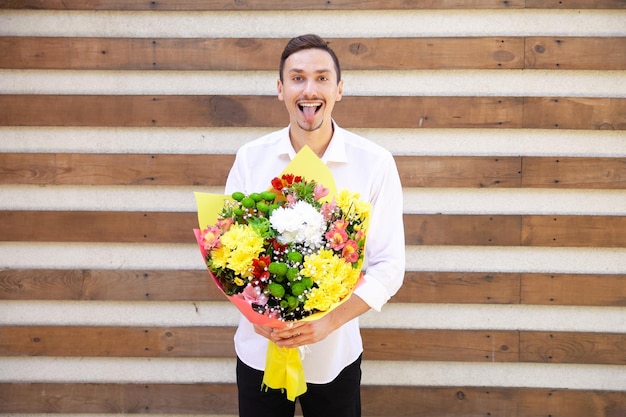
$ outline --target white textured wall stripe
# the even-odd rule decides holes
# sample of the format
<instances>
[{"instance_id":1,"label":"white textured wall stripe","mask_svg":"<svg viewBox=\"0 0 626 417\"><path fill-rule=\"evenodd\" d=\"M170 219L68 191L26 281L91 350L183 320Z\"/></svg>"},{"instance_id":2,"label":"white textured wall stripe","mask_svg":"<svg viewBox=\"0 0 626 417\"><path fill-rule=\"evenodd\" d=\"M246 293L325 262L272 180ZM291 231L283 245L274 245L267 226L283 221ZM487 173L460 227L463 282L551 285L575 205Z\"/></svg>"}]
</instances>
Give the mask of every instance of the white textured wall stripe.
<instances>
[{"instance_id":1,"label":"white textured wall stripe","mask_svg":"<svg viewBox=\"0 0 626 417\"><path fill-rule=\"evenodd\" d=\"M501 272L608 274L617 274L626 272L626 248L496 247L430 246L407 246L407 270L416 271ZM205 269L196 244L140 244L52 243L0 242L0 265L6 268L140 269Z\"/></svg>"},{"instance_id":2,"label":"white textured wall stripe","mask_svg":"<svg viewBox=\"0 0 626 417\"><path fill-rule=\"evenodd\" d=\"M594 130L482 129L350 129L389 149L394 155L503 156L615 157L626 157L626 142L623 131ZM0 127L0 152L33 153L101 153L208 154L234 154L241 145L276 129L268 128L93 128L71 127Z\"/></svg>"},{"instance_id":3,"label":"white textured wall stripe","mask_svg":"<svg viewBox=\"0 0 626 417\"><path fill-rule=\"evenodd\" d=\"M382 37L475 36L612 36L624 34L624 10L519 10L407 10L385 11L243 11L175 12L73 11L3 11L0 15L0 35L118 37L277 37L289 37L302 33L303 28L315 28L315 32L325 37Z\"/></svg>"},{"instance_id":4,"label":"white textured wall stripe","mask_svg":"<svg viewBox=\"0 0 626 417\"><path fill-rule=\"evenodd\" d=\"M361 321L364 328L495 330L564 331L619 333L626 332L626 311L618 307L545 306L527 305L419 304L390 303L385 306L381 312L370 312L363 316ZM236 308L227 302L123 302L101 301L8 301L0 304L0 325L56 325L81 326L181 326L235 326L239 319Z\"/></svg>"},{"instance_id":5,"label":"white textured wall stripe","mask_svg":"<svg viewBox=\"0 0 626 417\"><path fill-rule=\"evenodd\" d=\"M626 192L622 190L574 190L526 189L407 188L404 191L404 212L416 214L488 214L605 215L626 215ZM222 194L223 187L111 186L78 186L0 185L0 210L46 210L131 211L186 212L195 211L196 205L193 192L198 191ZM579 204L584 198L585 204ZM485 200L489 201L488 205L484 204Z\"/></svg>"},{"instance_id":6,"label":"white textured wall stripe","mask_svg":"<svg viewBox=\"0 0 626 417\"><path fill-rule=\"evenodd\" d=\"M363 385L395 385L464 386L472 387L483 386L600 390L626 390L626 376L620 367L599 365L586 365L514 363L414 362L394 361L364 361L363 366ZM100 383L205 383L234 382L234 360L167 358L134 359L126 358L34 358L0 359L0 367L4 372L0 377L0 381L29 382L77 382Z\"/></svg>"},{"instance_id":7,"label":"white textured wall stripe","mask_svg":"<svg viewBox=\"0 0 626 417\"><path fill-rule=\"evenodd\" d=\"M558 71L542 70L512 70L424 70L402 71L346 71L341 75L344 80L344 96L386 95L409 96L529 96L604 97L626 97L625 71L562 70ZM87 71L65 70L0 70L0 92L6 94L98 94L107 95L128 94L225 95L276 95L277 72L175 71Z\"/></svg>"}]
</instances>

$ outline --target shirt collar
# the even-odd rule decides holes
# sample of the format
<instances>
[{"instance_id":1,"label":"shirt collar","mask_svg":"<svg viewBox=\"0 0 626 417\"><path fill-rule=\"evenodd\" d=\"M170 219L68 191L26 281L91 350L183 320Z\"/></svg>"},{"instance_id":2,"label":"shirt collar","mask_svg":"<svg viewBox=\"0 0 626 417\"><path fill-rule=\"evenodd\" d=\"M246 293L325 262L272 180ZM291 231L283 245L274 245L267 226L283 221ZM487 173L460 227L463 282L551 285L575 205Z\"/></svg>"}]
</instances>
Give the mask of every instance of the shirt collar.
<instances>
[{"instance_id":1,"label":"shirt collar","mask_svg":"<svg viewBox=\"0 0 626 417\"><path fill-rule=\"evenodd\" d=\"M333 162L347 162L347 155L345 145L345 130L338 126L334 120L332 120L333 126L333 135L329 144L324 154L321 159L324 163ZM281 138L278 151L278 155L282 157L286 156L291 160L295 157L296 153L291 144L289 136L289 126L288 126L280 131Z\"/></svg>"}]
</instances>

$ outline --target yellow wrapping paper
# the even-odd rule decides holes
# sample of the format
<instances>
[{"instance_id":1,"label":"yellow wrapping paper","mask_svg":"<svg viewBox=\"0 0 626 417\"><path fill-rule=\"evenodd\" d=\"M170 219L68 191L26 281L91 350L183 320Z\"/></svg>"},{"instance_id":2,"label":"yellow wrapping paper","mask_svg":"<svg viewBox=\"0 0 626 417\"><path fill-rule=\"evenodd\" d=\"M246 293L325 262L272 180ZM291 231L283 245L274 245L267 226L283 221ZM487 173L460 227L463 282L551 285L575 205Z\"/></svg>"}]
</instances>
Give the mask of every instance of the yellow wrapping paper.
<instances>
[{"instance_id":1,"label":"yellow wrapping paper","mask_svg":"<svg viewBox=\"0 0 626 417\"><path fill-rule=\"evenodd\" d=\"M263 383L264 386L275 389L284 389L289 400L293 401L299 396L306 392L306 380L299 350L295 348L281 348L269 340L267 352ZM305 146L301 149L290 163L280 175L291 174L304 177L308 181L313 180L329 189L328 195L321 200L330 202L337 191L332 174L328 168L309 147ZM197 204L199 225L201 229L211 225L215 224L225 202L231 196L196 192L195 195ZM284 327L287 323L283 321L265 316L254 311L248 302L236 296L224 295L239 309L251 323L278 328ZM348 296L326 311L313 314L301 320L306 321L317 320L347 300ZM195 233L203 258L206 259L207 254L202 245L200 238L200 229L194 229ZM215 276L211 273L214 280L221 290L221 286ZM364 280L361 278L358 285Z\"/></svg>"},{"instance_id":2,"label":"yellow wrapping paper","mask_svg":"<svg viewBox=\"0 0 626 417\"><path fill-rule=\"evenodd\" d=\"M307 389L305 376L299 350L296 348L283 348L279 347L274 343L269 340L266 361L266 367L264 372L263 385L276 389L285 389L287 398L292 402L299 396L305 393Z\"/></svg>"}]
</instances>

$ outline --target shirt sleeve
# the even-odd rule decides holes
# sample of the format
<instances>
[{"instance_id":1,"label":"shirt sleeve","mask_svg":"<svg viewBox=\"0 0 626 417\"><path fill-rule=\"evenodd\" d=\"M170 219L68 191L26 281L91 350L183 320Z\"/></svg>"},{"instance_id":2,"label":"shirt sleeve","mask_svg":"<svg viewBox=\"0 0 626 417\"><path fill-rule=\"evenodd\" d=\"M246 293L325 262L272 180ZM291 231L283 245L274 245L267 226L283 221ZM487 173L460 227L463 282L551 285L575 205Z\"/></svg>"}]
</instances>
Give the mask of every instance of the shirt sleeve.
<instances>
[{"instance_id":1,"label":"shirt sleeve","mask_svg":"<svg viewBox=\"0 0 626 417\"><path fill-rule=\"evenodd\" d=\"M243 149L239 149L236 154L235 160L228 174L226 183L225 188L225 194L229 195L236 191L240 191L245 192L245 177L244 168L242 168L246 165L242 162L245 158Z\"/></svg>"},{"instance_id":2,"label":"shirt sleeve","mask_svg":"<svg viewBox=\"0 0 626 417\"><path fill-rule=\"evenodd\" d=\"M387 162L380 170L380 182L374 187L372 202L373 206L366 246L366 271L364 275L365 282L353 292L362 299L374 310L380 311L382 307L399 289L403 282L405 270L405 243L403 217L403 199L402 188L397 168L393 157L389 154Z\"/></svg>"}]
</instances>

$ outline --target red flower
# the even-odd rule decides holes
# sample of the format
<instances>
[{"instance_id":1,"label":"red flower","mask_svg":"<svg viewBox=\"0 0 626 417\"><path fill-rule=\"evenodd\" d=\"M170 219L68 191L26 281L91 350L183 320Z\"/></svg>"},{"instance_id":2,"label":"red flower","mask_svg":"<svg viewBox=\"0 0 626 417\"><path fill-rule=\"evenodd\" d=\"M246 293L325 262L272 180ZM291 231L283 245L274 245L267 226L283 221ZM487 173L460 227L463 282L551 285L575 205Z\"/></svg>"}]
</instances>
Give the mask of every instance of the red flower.
<instances>
[{"instance_id":1,"label":"red flower","mask_svg":"<svg viewBox=\"0 0 626 417\"><path fill-rule=\"evenodd\" d=\"M264 282L269 278L270 274L268 270L268 267L271 262L270 256L263 255L256 259L253 260L253 272L252 270L253 275L261 281Z\"/></svg>"},{"instance_id":2,"label":"red flower","mask_svg":"<svg viewBox=\"0 0 626 417\"><path fill-rule=\"evenodd\" d=\"M280 178L276 177L272 179L271 184L273 188L281 192L285 188L291 187L293 183L300 183L304 179L300 176L295 176L292 174L285 174Z\"/></svg>"}]
</instances>

